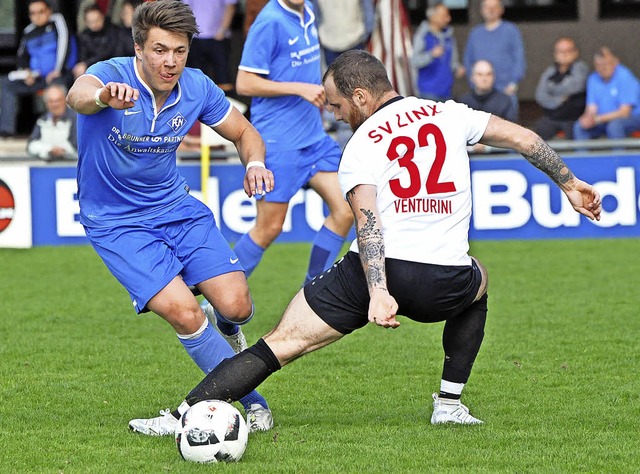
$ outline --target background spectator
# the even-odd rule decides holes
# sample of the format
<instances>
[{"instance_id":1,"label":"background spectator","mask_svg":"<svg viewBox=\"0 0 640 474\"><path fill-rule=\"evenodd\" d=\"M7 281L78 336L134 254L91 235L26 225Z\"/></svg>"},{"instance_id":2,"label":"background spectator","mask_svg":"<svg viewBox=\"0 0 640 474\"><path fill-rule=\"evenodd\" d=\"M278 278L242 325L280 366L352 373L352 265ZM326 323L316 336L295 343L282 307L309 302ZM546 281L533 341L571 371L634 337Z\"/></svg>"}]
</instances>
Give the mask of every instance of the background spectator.
<instances>
[{"instance_id":1,"label":"background spectator","mask_svg":"<svg viewBox=\"0 0 640 474\"><path fill-rule=\"evenodd\" d=\"M574 125L574 139L592 139L604 135L610 138L623 138L628 136L634 131L640 129L640 84L637 77L626 67L621 64L617 56L607 47L602 47L594 54L594 67L595 71L590 74L587 83L587 95L585 112Z\"/></svg>"},{"instance_id":2,"label":"background spectator","mask_svg":"<svg viewBox=\"0 0 640 474\"><path fill-rule=\"evenodd\" d=\"M463 77L465 72L459 61L457 46L452 27L450 27L451 17L449 10L443 3L437 3L426 9L426 18L415 31L413 39L413 54L410 62L416 71L415 75L419 97L440 101L444 101L451 98L455 78Z\"/></svg>"},{"instance_id":3,"label":"background spectator","mask_svg":"<svg viewBox=\"0 0 640 474\"><path fill-rule=\"evenodd\" d=\"M487 60L480 60L473 65L472 70L471 79L473 87L471 91L461 97L459 101L474 109L491 113L507 120L514 121L516 114L513 102L509 96L494 88L495 78L494 71L492 66ZM491 151L489 147L478 143L469 148L469 151L480 153Z\"/></svg>"},{"instance_id":4,"label":"background spectator","mask_svg":"<svg viewBox=\"0 0 640 474\"><path fill-rule=\"evenodd\" d=\"M548 140L554 137L558 132L562 131L566 138L573 138L573 125L583 112L585 107L586 91L586 82L589 71L588 65L583 61L579 59L579 50L574 40L568 37L561 37L555 42L553 55L554 59L554 65L548 67L540 77L535 94L536 101L543 109L543 115L536 125L535 130L543 139Z\"/></svg>"},{"instance_id":5,"label":"background spectator","mask_svg":"<svg viewBox=\"0 0 640 474\"><path fill-rule=\"evenodd\" d=\"M119 34L116 29L105 16L99 7L95 4L86 6L84 16L86 27L78 36L79 50L79 62L73 67L73 76L76 78L84 74L88 67L100 61L108 59L117 56L119 41L118 43Z\"/></svg>"},{"instance_id":6,"label":"background spectator","mask_svg":"<svg viewBox=\"0 0 640 474\"><path fill-rule=\"evenodd\" d=\"M231 33L230 28L236 9L237 0L182 0L190 5L194 13L200 33L192 39L187 66L201 69L207 75L225 92L230 92L233 88L229 67L229 54L231 47Z\"/></svg>"},{"instance_id":7,"label":"background spectator","mask_svg":"<svg viewBox=\"0 0 640 474\"><path fill-rule=\"evenodd\" d=\"M142 2L135 0L125 0L122 5L120 12L120 25L117 29L118 35L118 46L116 56L135 56L134 44L132 36L132 21L135 8Z\"/></svg>"},{"instance_id":8,"label":"background spectator","mask_svg":"<svg viewBox=\"0 0 640 474\"><path fill-rule=\"evenodd\" d=\"M46 88L43 96L47 112L39 117L27 143L27 154L48 161L64 159L77 159L77 146L76 113L67 107L66 100L67 89L63 86L58 84L53 84Z\"/></svg>"},{"instance_id":9,"label":"background spectator","mask_svg":"<svg viewBox=\"0 0 640 474\"><path fill-rule=\"evenodd\" d=\"M30 0L28 7L30 23L23 31L18 49L16 62L19 71L2 78L1 82L0 111L0 136L14 136L16 131L17 101L18 97L32 95L54 82L68 83L71 79L70 71L76 61L77 53L75 41L70 34L63 16L53 12L47 0Z\"/></svg>"},{"instance_id":10,"label":"background spectator","mask_svg":"<svg viewBox=\"0 0 640 474\"><path fill-rule=\"evenodd\" d=\"M493 66L495 73L495 88L510 96L514 104L517 118L518 110L518 100L517 95L518 85L524 76L526 65L523 42L520 31L516 25L510 22L501 20L504 10L501 0L481 0L481 15L484 20L483 24L475 26L471 31L465 49L463 62L468 74L475 63L482 59L489 61Z\"/></svg>"},{"instance_id":11,"label":"background spectator","mask_svg":"<svg viewBox=\"0 0 640 474\"><path fill-rule=\"evenodd\" d=\"M373 0L312 0L315 16L315 21L326 65L328 66L342 53L349 50L365 48L373 30L375 19L375 9Z\"/></svg>"},{"instance_id":12,"label":"background spectator","mask_svg":"<svg viewBox=\"0 0 640 474\"><path fill-rule=\"evenodd\" d=\"M85 22L84 12L87 7L92 5L96 5L107 19L116 25L120 25L120 15L122 6L125 0L78 0L77 31L79 32L84 30L87 26Z\"/></svg>"}]
</instances>

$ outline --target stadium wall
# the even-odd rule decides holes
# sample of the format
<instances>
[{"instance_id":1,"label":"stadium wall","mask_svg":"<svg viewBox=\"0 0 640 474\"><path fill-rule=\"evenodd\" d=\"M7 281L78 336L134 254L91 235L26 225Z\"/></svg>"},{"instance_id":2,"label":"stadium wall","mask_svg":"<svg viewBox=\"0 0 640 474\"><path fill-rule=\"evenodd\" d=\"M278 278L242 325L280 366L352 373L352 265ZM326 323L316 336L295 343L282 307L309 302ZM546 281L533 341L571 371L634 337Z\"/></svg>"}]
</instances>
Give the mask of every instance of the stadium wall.
<instances>
[{"instance_id":1,"label":"stadium wall","mask_svg":"<svg viewBox=\"0 0 640 474\"><path fill-rule=\"evenodd\" d=\"M472 240L537 239L630 237L640 236L639 214L640 202L640 155L620 153L569 157L564 159L577 176L596 185L603 196L603 214L600 222L592 222L574 212L560 191L543 173L532 167L523 158L513 155L471 160L474 214L471 223L470 235ZM25 248L43 245L74 245L87 243L82 226L78 222L79 208L76 191L76 166L27 164L0 165L0 247ZM207 203L212 210L224 236L232 243L251 228L255 217L255 200L247 198L241 186L245 169L237 164L213 164L211 168ZM310 241L323 222L326 211L319 196L310 190L301 190L292 200L280 242ZM200 197L200 167L195 163L178 166L196 197Z\"/></svg>"}]
</instances>

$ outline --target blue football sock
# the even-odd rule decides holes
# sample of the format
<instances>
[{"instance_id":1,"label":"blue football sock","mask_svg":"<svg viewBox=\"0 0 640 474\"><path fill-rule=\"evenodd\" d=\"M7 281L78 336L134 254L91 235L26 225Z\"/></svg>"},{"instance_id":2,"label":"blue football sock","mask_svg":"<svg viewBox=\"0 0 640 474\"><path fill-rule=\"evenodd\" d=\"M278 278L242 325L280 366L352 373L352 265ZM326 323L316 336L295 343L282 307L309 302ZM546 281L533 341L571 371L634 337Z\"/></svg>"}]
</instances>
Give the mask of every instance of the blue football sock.
<instances>
[{"instance_id":1,"label":"blue football sock","mask_svg":"<svg viewBox=\"0 0 640 474\"><path fill-rule=\"evenodd\" d=\"M216 311L214 307L214 313L216 317L216 325L219 331L223 334L229 336L237 334L240 329L238 325L230 322L224 318L220 316L217 310Z\"/></svg>"},{"instance_id":2,"label":"blue football sock","mask_svg":"<svg viewBox=\"0 0 640 474\"><path fill-rule=\"evenodd\" d=\"M343 245L345 238L333 232L324 225L317 233L313 241L313 243L305 284L311 280L316 276L329 268L335 261Z\"/></svg>"},{"instance_id":3,"label":"blue football sock","mask_svg":"<svg viewBox=\"0 0 640 474\"><path fill-rule=\"evenodd\" d=\"M223 360L235 356L234 351L224 338L215 330L207 319L201 328L195 333L191 335L178 335L178 338L191 358L202 371L207 374ZM249 409L252 403L257 403L266 408L268 407L266 400L255 390L239 400L245 409Z\"/></svg>"},{"instance_id":4,"label":"blue football sock","mask_svg":"<svg viewBox=\"0 0 640 474\"><path fill-rule=\"evenodd\" d=\"M234 251L239 259L239 260L245 271L246 278L250 276L260 261L265 250L253 241L248 232L239 239L234 248Z\"/></svg>"}]
</instances>

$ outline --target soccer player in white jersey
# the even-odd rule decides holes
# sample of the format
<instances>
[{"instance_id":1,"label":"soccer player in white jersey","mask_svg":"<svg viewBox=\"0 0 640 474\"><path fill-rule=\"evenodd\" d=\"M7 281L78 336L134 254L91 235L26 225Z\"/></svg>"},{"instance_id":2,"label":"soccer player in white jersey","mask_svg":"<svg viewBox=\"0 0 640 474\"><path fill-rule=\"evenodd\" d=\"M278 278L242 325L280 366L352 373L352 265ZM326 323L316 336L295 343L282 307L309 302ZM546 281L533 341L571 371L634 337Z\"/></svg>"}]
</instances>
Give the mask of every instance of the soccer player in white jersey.
<instances>
[{"instance_id":1,"label":"soccer player in white jersey","mask_svg":"<svg viewBox=\"0 0 640 474\"><path fill-rule=\"evenodd\" d=\"M253 304L242 266L217 228L212 211L189 194L189 188L176 167L176 149L197 119L234 143L246 168L244 188L249 196L273 190L273 175L264 166L264 143L256 130L229 102L222 91L198 69L185 68L191 39L198 31L191 7L178 0L159 0L142 4L134 12L133 27L136 57L116 58L95 64L76 80L67 97L67 102L78 114L78 191L81 222L91 243L111 272L128 291L136 312L153 311L170 324L191 358L206 373L234 352L206 317L188 286L195 286L229 322L244 323L253 315ZM271 413L263 397L254 390L241 400L252 431L270 429L273 424ZM173 435L177 422L167 411L152 420L132 420L129 425L132 430L151 435Z\"/></svg>"},{"instance_id":2,"label":"soccer player in white jersey","mask_svg":"<svg viewBox=\"0 0 640 474\"><path fill-rule=\"evenodd\" d=\"M453 101L443 103L412 97L403 98L393 90L382 63L366 52L354 50L342 54L327 70L324 79L328 104L338 120L348 122L355 133L345 148L339 170L341 188L355 216L357 237L350 250L342 260L307 284L292 300L276 328L246 350L220 364L194 389L174 412L177 417L196 402L206 399L236 399L256 387L271 374L296 358L325 346L370 323L386 328L399 328L398 314L423 323L445 321L443 336L444 360L440 392L433 394L432 423L482 424L459 400L482 342L487 311L487 273L483 266L468 254L468 230L471 211L470 171L466 145L479 142L493 146L512 148L549 176L565 194L576 211L591 219L600 220L602 198L593 187L575 177L558 155L534 132L484 112L475 111Z\"/></svg>"}]
</instances>

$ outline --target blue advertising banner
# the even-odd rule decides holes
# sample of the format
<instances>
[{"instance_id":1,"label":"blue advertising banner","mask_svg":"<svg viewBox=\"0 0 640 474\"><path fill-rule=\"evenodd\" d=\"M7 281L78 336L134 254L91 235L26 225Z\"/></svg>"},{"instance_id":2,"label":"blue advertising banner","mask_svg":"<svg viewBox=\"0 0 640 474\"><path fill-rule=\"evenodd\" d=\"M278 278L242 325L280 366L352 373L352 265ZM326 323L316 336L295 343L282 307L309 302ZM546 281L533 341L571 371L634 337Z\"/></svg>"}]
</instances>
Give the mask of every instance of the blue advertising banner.
<instances>
[{"instance_id":1,"label":"blue advertising banner","mask_svg":"<svg viewBox=\"0 0 640 474\"><path fill-rule=\"evenodd\" d=\"M640 236L639 216L640 156L619 154L565 158L567 163L578 177L596 185L603 197L604 212L600 222L592 222L574 212L563 194L546 176L519 156L506 155L502 158L484 158L471 160L474 214L471 222L470 237L477 240L626 237ZM33 245L83 244L87 242L78 219L79 208L76 194L75 167L49 166L31 168L31 192ZM224 236L232 243L252 227L255 216L255 200L247 198L241 186L244 174L244 168L236 164L213 164L211 168L207 205L211 208ZM310 241L324 220L326 210L319 196L310 190L301 190L292 200L279 242ZM201 198L199 164L178 166L195 196Z\"/></svg>"}]
</instances>

